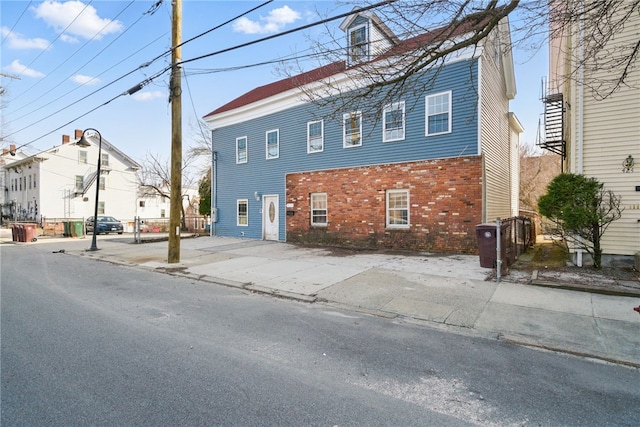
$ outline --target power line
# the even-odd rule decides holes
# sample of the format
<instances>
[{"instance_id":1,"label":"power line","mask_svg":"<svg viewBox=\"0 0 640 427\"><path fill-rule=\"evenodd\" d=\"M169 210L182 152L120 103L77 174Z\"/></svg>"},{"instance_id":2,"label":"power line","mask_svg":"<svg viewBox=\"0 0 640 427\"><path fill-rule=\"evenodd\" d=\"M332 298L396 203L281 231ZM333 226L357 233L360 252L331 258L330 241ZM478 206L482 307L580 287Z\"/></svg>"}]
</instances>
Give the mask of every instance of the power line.
<instances>
[{"instance_id":1,"label":"power line","mask_svg":"<svg viewBox=\"0 0 640 427\"><path fill-rule=\"evenodd\" d=\"M223 26L261 7L272 2L274 0L268 0L260 5L244 12L227 21L193 37L184 42L179 44L178 47L182 46L186 43L190 42ZM137 68L129 72L79 100L75 102L81 101L107 87L113 84L127 76L140 69L148 66L152 63L173 51L174 47L171 48L151 60L141 65ZM170 67L166 67L154 76L145 80L122 94L118 95L107 103L120 96L126 94L132 94L164 73L172 68ZM71 107L74 103L73 102L40 120L4 136L4 138L11 136L24 130L36 124L40 121L51 117L54 115ZM19 148L26 146L60 129L60 127L18 147ZM147 13L154 13L157 9L163 0L158 0ZM97 107L90 111L91 112L105 105L106 103ZM72 122L84 116L83 114L72 121Z\"/></svg>"},{"instance_id":2,"label":"power line","mask_svg":"<svg viewBox=\"0 0 640 427\"><path fill-rule=\"evenodd\" d=\"M310 28L315 26L320 25L364 11L365 11L396 2L398 0L386 0L381 2L361 8L355 9L345 13L328 18L312 23L258 39L238 45L213 52L193 58L179 62L177 66L225 53L245 47L246 47L266 41Z\"/></svg>"},{"instance_id":3,"label":"power line","mask_svg":"<svg viewBox=\"0 0 640 427\"><path fill-rule=\"evenodd\" d=\"M376 8L396 2L398 0L386 0L364 7L360 8L312 23L279 33L261 38L250 42L244 43L179 62L173 65L177 66L225 53L242 48L287 35L342 18L364 11L370 10ZM173 68L172 64L158 72L153 76L146 79L127 91L120 94L100 105L57 128L22 145L16 148L21 148L29 145L57 131L79 119L108 104L121 96L125 95L132 94ZM24 127L18 131L8 135L9 136L25 129ZM249 12L246 12L234 19L240 17ZM270 1L263 3L266 4L270 3ZM183 46L183 42L178 46ZM135 70L127 74L132 74ZM227 23L234 21L230 20Z\"/></svg>"},{"instance_id":4,"label":"power line","mask_svg":"<svg viewBox=\"0 0 640 427\"><path fill-rule=\"evenodd\" d=\"M114 21L110 20L103 28L87 41L67 58L62 62L48 74L21 93L14 97L13 101L19 98L44 81L62 66L70 61L74 56L88 45L92 41L97 37ZM87 65L103 52L124 34L126 31L116 38L81 67L73 72L72 75ZM129 4L116 15L114 19L118 17L134 4L134 0L132 0ZM89 4L74 18L67 28L81 15ZM44 51L43 51L28 65L24 68L27 68L40 57ZM29 105L28 103L13 112L14 113ZM132 25L135 25L142 18L140 18ZM58 37L64 33L63 31ZM131 28L130 26L127 31ZM52 42L50 46L54 43Z\"/></svg>"},{"instance_id":5,"label":"power line","mask_svg":"<svg viewBox=\"0 0 640 427\"><path fill-rule=\"evenodd\" d=\"M91 4L93 0L90 0L85 6L73 19L67 26L64 30L59 33L49 44L46 48L41 51L30 63L23 68L23 70L27 69L44 54L44 52L48 51L51 47L65 32L79 17L87 8ZM15 97L14 100L30 90L45 79L43 78L23 92Z\"/></svg>"},{"instance_id":6,"label":"power line","mask_svg":"<svg viewBox=\"0 0 640 427\"><path fill-rule=\"evenodd\" d=\"M33 1L34 0L30 0L29 2L16 21L8 32L6 36L2 39L2 42L0 42L0 46L4 44L6 40L8 40L9 37L12 33L17 24L18 24L26 12L29 8Z\"/></svg>"}]
</instances>

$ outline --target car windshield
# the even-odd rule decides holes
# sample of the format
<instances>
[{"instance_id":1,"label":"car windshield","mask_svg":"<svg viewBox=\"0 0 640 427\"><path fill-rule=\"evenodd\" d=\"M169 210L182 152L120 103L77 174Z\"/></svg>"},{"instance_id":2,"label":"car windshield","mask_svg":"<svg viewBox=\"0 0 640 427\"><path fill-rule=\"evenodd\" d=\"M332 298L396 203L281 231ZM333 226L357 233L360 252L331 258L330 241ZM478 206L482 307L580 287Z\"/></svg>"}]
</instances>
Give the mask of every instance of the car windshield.
<instances>
[{"instance_id":1,"label":"car windshield","mask_svg":"<svg viewBox=\"0 0 640 427\"><path fill-rule=\"evenodd\" d=\"M118 220L113 217L109 216L101 216L103 217L98 217L98 221L101 222L118 222Z\"/></svg>"}]
</instances>

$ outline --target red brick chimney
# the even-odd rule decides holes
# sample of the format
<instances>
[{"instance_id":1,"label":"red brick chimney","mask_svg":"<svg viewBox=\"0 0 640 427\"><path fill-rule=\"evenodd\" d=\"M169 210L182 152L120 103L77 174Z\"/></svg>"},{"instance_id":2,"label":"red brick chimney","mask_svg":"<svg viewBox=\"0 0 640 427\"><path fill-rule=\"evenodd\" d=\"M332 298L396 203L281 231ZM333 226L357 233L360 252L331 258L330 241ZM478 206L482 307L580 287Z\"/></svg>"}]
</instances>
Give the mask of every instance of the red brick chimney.
<instances>
[{"instance_id":1,"label":"red brick chimney","mask_svg":"<svg viewBox=\"0 0 640 427\"><path fill-rule=\"evenodd\" d=\"M9 152L9 150L5 148L2 149L2 154L3 156L8 154Z\"/></svg>"},{"instance_id":2,"label":"red brick chimney","mask_svg":"<svg viewBox=\"0 0 640 427\"><path fill-rule=\"evenodd\" d=\"M62 144L66 144L70 142L70 136L68 135L62 135Z\"/></svg>"},{"instance_id":3,"label":"red brick chimney","mask_svg":"<svg viewBox=\"0 0 640 427\"><path fill-rule=\"evenodd\" d=\"M9 151L14 153L16 152L16 148L15 144L10 144L10 148Z\"/></svg>"},{"instance_id":4,"label":"red brick chimney","mask_svg":"<svg viewBox=\"0 0 640 427\"><path fill-rule=\"evenodd\" d=\"M83 131L78 129L76 129L75 132L75 139L80 139L82 137Z\"/></svg>"}]
</instances>

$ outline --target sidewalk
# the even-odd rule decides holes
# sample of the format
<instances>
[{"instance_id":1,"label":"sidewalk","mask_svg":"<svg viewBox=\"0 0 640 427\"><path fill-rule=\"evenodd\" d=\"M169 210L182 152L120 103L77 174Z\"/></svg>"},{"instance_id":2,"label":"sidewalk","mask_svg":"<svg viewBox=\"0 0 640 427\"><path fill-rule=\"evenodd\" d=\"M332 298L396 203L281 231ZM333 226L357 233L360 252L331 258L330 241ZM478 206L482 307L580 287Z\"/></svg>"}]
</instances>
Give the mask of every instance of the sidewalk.
<instances>
[{"instance_id":1,"label":"sidewalk","mask_svg":"<svg viewBox=\"0 0 640 427\"><path fill-rule=\"evenodd\" d=\"M51 243L52 250L65 249L65 253L187 277L194 279L311 303L320 303L389 318L418 322L447 331L495 339L640 367L640 315L632 310L640 303L640 298L597 294L486 280L491 271L479 266L478 257L469 255L435 256L342 251L320 248L306 248L284 243L215 237L181 239L181 263L167 264L167 241L133 245L132 237L99 236L98 251L89 252L90 239L40 239L35 244Z\"/></svg>"}]
</instances>

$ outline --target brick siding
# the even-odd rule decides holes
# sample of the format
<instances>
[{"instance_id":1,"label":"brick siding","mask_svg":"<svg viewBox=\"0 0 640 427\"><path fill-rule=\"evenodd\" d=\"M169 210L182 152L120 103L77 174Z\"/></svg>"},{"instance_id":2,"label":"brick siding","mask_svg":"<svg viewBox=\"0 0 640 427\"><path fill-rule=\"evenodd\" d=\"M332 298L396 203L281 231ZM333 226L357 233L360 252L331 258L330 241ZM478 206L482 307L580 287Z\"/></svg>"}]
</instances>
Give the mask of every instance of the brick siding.
<instances>
[{"instance_id":1,"label":"brick siding","mask_svg":"<svg viewBox=\"0 0 640 427\"><path fill-rule=\"evenodd\" d=\"M482 160L480 156L349 168L288 174L286 178L286 192L287 214L286 219L287 241L301 243L336 245L365 248L385 248L403 250L474 254L478 253L475 226L482 222ZM386 229L386 191L391 189L409 189L410 229ZM310 193L327 193L328 223L326 227L310 226Z\"/></svg>"}]
</instances>

